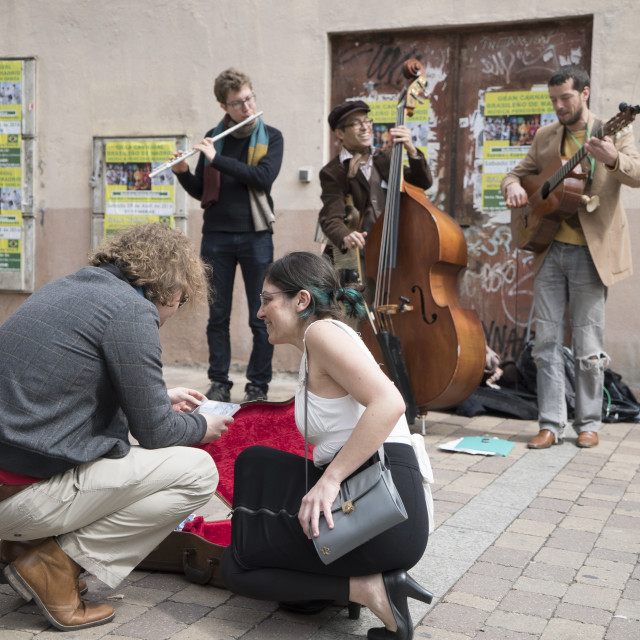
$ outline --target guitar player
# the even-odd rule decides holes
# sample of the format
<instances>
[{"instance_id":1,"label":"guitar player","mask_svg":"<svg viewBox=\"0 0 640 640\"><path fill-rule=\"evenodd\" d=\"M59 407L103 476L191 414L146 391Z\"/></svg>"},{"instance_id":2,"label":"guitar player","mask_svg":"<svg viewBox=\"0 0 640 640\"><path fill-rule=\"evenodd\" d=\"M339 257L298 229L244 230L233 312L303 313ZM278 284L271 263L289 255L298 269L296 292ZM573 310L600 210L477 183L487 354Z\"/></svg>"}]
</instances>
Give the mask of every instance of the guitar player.
<instances>
[{"instance_id":1,"label":"guitar player","mask_svg":"<svg viewBox=\"0 0 640 640\"><path fill-rule=\"evenodd\" d=\"M601 427L604 375L609 359L604 350L605 301L608 287L632 274L631 248L627 218L620 200L620 186L640 187L640 158L631 132L627 130L616 139L606 135L598 135L601 125L589 108L590 80L586 70L574 65L565 65L552 74L548 82L548 92L559 121L543 127L537 131L528 154L502 181L501 190L509 208L521 208L529 204L533 194L522 187L528 176L544 173L545 168L560 157L575 156L583 148L585 153L580 163L584 178L584 202L579 201L575 211L562 219L548 246L535 252L533 265L535 276L534 299L536 318L534 356L537 368L538 419L540 431L526 445L532 449L543 449L562 442L567 421L563 349L566 311L568 307L571 332L571 346L575 359L575 413L572 426L578 435L577 446L586 448L598 445L598 432Z\"/></svg>"}]
</instances>

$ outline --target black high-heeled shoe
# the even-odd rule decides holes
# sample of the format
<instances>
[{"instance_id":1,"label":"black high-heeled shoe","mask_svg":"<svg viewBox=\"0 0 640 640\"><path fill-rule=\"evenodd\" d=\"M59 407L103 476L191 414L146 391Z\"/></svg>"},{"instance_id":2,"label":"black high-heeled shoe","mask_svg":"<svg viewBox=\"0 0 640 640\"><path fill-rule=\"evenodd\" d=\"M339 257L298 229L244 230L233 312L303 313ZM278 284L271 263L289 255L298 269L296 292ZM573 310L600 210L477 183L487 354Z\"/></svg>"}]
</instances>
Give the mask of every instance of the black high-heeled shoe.
<instances>
[{"instance_id":1,"label":"black high-heeled shoe","mask_svg":"<svg viewBox=\"0 0 640 640\"><path fill-rule=\"evenodd\" d=\"M395 570L381 574L391 609L397 625L397 629L394 633L384 627L368 629L367 640L412 640L414 632L407 601L409 597L419 600L428 604L432 601L433 595L425 589L403 570Z\"/></svg>"}]
</instances>

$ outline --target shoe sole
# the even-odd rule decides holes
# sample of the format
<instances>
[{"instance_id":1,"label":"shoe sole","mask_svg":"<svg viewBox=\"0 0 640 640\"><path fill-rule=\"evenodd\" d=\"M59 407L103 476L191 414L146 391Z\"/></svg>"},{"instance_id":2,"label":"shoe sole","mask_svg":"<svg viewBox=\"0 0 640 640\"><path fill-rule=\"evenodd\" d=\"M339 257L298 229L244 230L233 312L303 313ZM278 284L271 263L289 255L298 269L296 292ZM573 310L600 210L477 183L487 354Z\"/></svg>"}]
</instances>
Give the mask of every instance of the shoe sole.
<instances>
[{"instance_id":1,"label":"shoe sole","mask_svg":"<svg viewBox=\"0 0 640 640\"><path fill-rule=\"evenodd\" d=\"M109 616L103 619L80 625L63 625L50 614L46 607L37 594L22 578L12 565L8 565L4 570L4 575L7 581L14 590L24 599L28 602L32 600L38 607L50 624L62 631L69 631L80 630L108 623L115 617L115 611Z\"/></svg>"},{"instance_id":2,"label":"shoe sole","mask_svg":"<svg viewBox=\"0 0 640 640\"><path fill-rule=\"evenodd\" d=\"M4 571L8 564L8 563L0 561L0 584L10 584L5 575L4 576ZM81 596L86 595L89 590L88 586L83 589L79 591Z\"/></svg>"}]
</instances>

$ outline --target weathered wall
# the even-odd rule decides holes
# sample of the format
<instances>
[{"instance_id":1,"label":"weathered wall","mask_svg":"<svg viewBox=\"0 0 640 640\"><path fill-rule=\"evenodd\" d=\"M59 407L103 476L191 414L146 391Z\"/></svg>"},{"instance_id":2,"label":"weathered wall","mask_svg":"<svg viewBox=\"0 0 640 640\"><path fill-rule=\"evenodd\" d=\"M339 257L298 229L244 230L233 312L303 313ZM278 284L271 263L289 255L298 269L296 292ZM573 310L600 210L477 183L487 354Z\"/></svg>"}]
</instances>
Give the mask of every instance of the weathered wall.
<instances>
[{"instance_id":1,"label":"weathered wall","mask_svg":"<svg viewBox=\"0 0 640 640\"><path fill-rule=\"evenodd\" d=\"M276 254L298 248L314 250L313 235L319 202L318 170L330 157L330 133L325 120L331 104L330 34L338 33L483 26L593 15L591 66L593 85L592 109L605 118L613 114L619 102L640 103L640 74L635 54L640 17L632 0L606 4L593 0L585 0L578 6L566 6L550 1L502 0L481 5L472 0L452 3L426 3L422 0L409 0L401 5L385 0L302 2L295 0L196 1L143 3L139 0L102 2L83 0L0 0L0 57L37 57L37 159L36 188L37 232L36 283L38 287L83 265L90 242L92 137L187 134L195 141L218 120L221 112L213 100L212 83L219 70L234 65L251 75L265 120L283 131L285 138L284 163L273 193L276 206ZM608 305L607 348L614 366L634 388L640 388L640 347L634 337L640 328L640 311L636 296L638 275L611 289ZM205 311L177 318L163 329L166 362L205 362ZM234 299L233 354L235 362L246 362L250 347L243 290L239 285ZM640 193L626 190L624 196L635 246L640 240ZM22 295L0 293L0 323L25 299ZM298 358L291 348L277 348L275 368L293 370ZM190 201L189 234L199 244L200 215L197 203ZM314 178L308 185L296 179L300 167L311 167Z\"/></svg>"}]
</instances>

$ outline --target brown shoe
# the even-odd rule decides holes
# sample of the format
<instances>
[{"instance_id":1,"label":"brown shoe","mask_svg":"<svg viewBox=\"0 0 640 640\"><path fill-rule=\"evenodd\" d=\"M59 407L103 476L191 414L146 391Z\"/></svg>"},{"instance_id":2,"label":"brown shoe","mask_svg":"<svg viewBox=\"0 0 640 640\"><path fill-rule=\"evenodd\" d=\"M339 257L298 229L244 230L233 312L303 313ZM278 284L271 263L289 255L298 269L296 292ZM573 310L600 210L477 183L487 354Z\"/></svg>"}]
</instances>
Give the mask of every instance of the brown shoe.
<instances>
[{"instance_id":1,"label":"brown shoe","mask_svg":"<svg viewBox=\"0 0 640 640\"><path fill-rule=\"evenodd\" d=\"M597 432L583 431L578 434L577 445L579 447L586 448L590 448L598 445L599 440Z\"/></svg>"},{"instance_id":2,"label":"brown shoe","mask_svg":"<svg viewBox=\"0 0 640 640\"><path fill-rule=\"evenodd\" d=\"M556 436L551 430L543 429L527 443L527 447L531 449L541 449L550 448L554 444L563 444L563 439L556 438Z\"/></svg>"},{"instance_id":3,"label":"brown shoe","mask_svg":"<svg viewBox=\"0 0 640 640\"><path fill-rule=\"evenodd\" d=\"M6 566L11 563L26 551L44 541L46 539L43 538L26 541L16 541L0 540L0 583L8 583L3 572ZM78 589L81 596L88 592L88 586L85 580L79 578L78 583Z\"/></svg>"},{"instance_id":4,"label":"brown shoe","mask_svg":"<svg viewBox=\"0 0 640 640\"><path fill-rule=\"evenodd\" d=\"M35 603L50 623L60 630L65 631L79 630L111 622L116 612L110 605L95 603L88 603L81 600L78 590L78 576L83 568L67 556L52 538L48 538L38 545L26 551L4 569L5 576L12 588L28 602L32 597Z\"/></svg>"}]
</instances>

